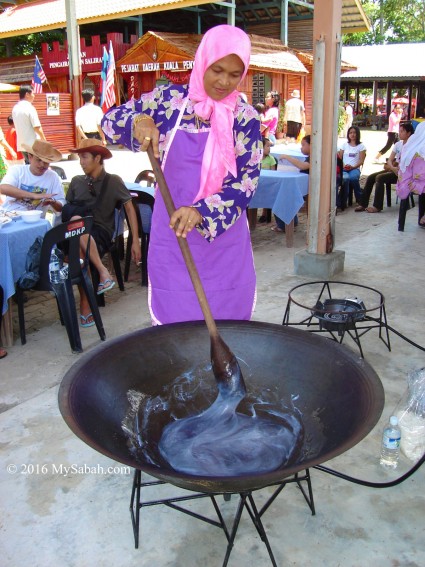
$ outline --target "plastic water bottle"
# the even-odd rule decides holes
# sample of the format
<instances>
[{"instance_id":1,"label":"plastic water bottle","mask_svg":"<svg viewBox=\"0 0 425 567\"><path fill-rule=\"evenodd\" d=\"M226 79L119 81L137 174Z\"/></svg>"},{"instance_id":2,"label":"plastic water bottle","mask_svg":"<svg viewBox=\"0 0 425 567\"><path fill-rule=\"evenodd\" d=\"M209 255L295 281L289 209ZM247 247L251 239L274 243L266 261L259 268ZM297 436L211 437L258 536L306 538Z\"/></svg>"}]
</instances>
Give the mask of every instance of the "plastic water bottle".
<instances>
[{"instance_id":1,"label":"plastic water bottle","mask_svg":"<svg viewBox=\"0 0 425 567\"><path fill-rule=\"evenodd\" d=\"M56 248L52 248L49 265L49 271L50 279L51 283L55 284L56 283L60 283L62 279L60 274L61 264L59 256L58 257Z\"/></svg>"},{"instance_id":2,"label":"plastic water bottle","mask_svg":"<svg viewBox=\"0 0 425 567\"><path fill-rule=\"evenodd\" d=\"M381 452L380 463L383 467L395 469L398 464L400 448L401 432L398 422L398 418L395 416L391 416L388 424L385 428L383 434Z\"/></svg>"}]
</instances>

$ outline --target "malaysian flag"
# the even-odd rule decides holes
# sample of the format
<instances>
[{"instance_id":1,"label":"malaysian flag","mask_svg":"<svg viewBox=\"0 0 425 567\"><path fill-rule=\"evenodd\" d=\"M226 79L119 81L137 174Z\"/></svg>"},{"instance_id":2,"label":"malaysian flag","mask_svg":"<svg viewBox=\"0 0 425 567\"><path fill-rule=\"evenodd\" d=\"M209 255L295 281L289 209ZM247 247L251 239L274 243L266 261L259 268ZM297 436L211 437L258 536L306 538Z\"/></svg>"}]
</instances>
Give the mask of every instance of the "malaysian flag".
<instances>
[{"instance_id":1,"label":"malaysian flag","mask_svg":"<svg viewBox=\"0 0 425 567\"><path fill-rule=\"evenodd\" d=\"M107 51L105 45L103 48L102 64L101 73L101 98L100 105L103 109L103 105L105 100L106 89L107 75L108 65L109 59Z\"/></svg>"},{"instance_id":2,"label":"malaysian flag","mask_svg":"<svg viewBox=\"0 0 425 567\"><path fill-rule=\"evenodd\" d=\"M34 74L33 73L32 83L33 93L42 93L43 91L42 85L47 79L38 57L36 55L35 59Z\"/></svg>"},{"instance_id":3,"label":"malaysian flag","mask_svg":"<svg viewBox=\"0 0 425 567\"><path fill-rule=\"evenodd\" d=\"M103 112L105 112L114 105L116 101L115 92L114 82L115 68L115 63L112 43L110 40L109 56L109 60L107 73L105 95L104 101L102 107Z\"/></svg>"}]
</instances>

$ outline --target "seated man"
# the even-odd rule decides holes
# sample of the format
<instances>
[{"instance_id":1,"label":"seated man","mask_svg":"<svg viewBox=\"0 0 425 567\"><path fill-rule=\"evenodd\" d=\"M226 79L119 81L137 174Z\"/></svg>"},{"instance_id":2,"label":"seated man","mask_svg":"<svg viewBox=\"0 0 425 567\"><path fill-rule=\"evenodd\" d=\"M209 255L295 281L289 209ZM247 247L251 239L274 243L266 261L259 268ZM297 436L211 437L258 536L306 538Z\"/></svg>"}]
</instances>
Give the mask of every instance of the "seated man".
<instances>
[{"instance_id":1,"label":"seated man","mask_svg":"<svg viewBox=\"0 0 425 567\"><path fill-rule=\"evenodd\" d=\"M90 250L90 260L99 273L100 282L96 294L101 294L111 289L115 284L109 272L102 262L101 257L110 249L115 228L115 209L124 206L130 225L130 229L134 235L138 235L138 226L137 219L130 194L119 176L106 173L102 160L112 158L111 152L95 139L83 139L78 149L73 149L69 151L80 155L80 163L85 175L75 176L71 181L66 197L67 203L64 208L62 217L64 221L90 215L94 216L94 223L91 235ZM88 300L80 287L80 317L82 326L87 327L95 324L90 310ZM131 251L133 260L138 263L141 257L140 243L138 238L134 238ZM84 236L80 239L82 251L85 254L89 236Z\"/></svg>"},{"instance_id":2,"label":"seated man","mask_svg":"<svg viewBox=\"0 0 425 567\"><path fill-rule=\"evenodd\" d=\"M401 122L399 128L399 136L400 140L394 144L391 154L387 162L384 166L384 170L373 173L368 176L366 182L361 198L359 206L355 207L355 212L360 212L365 211L369 213L377 213L382 211L383 207L385 191L385 185L388 183L393 184L397 183L398 177L398 165L400 158L402 147L414 132L413 126L411 122ZM375 186L375 192L373 205L369 207L369 201L374 184Z\"/></svg>"},{"instance_id":3,"label":"seated man","mask_svg":"<svg viewBox=\"0 0 425 567\"><path fill-rule=\"evenodd\" d=\"M49 143L41 140L36 140L31 147L23 144L24 150L28 152L29 164L17 165L10 167L0 184L0 193L6 196L3 209L7 211L20 211L41 208L44 214L49 210L53 210L59 220L63 205L66 201L61 181L58 175L49 168L50 163L60 161L63 155Z\"/></svg>"}]
</instances>

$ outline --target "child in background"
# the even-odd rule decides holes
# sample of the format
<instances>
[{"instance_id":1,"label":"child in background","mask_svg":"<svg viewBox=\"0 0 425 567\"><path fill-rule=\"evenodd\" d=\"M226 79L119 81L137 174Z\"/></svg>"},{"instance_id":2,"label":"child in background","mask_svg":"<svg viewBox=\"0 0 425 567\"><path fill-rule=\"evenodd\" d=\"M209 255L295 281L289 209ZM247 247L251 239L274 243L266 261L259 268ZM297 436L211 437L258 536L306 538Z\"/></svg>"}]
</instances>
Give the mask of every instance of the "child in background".
<instances>
[{"instance_id":1,"label":"child in background","mask_svg":"<svg viewBox=\"0 0 425 567\"><path fill-rule=\"evenodd\" d=\"M10 147L14 151L14 155L6 147L6 158L8 165L12 165L21 164L25 163L23 154L17 151L17 135L12 116L10 115L7 120L8 120L9 128L5 134L5 139Z\"/></svg>"},{"instance_id":2,"label":"child in background","mask_svg":"<svg viewBox=\"0 0 425 567\"><path fill-rule=\"evenodd\" d=\"M259 103L254 106L255 110L256 109L260 116L261 124L260 129L263 137L267 137L268 129L268 127L264 124L262 122L265 117L266 106L262 103Z\"/></svg>"},{"instance_id":3,"label":"child in background","mask_svg":"<svg viewBox=\"0 0 425 567\"><path fill-rule=\"evenodd\" d=\"M263 144L263 158L261 164L261 169L270 170L277 170L277 161L274 156L270 154L270 148L274 145L268 138L263 136L262 138ZM258 222L261 223L271 222L271 209L263 209L260 217Z\"/></svg>"}]
</instances>

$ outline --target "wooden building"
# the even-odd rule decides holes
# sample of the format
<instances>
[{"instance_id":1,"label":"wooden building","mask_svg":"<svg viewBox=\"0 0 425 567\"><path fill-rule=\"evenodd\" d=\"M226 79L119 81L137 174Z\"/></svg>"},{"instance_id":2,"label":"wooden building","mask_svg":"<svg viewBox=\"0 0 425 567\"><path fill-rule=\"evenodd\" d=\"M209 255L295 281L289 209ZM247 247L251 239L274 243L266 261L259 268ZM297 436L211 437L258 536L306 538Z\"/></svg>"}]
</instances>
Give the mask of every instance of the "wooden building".
<instances>
[{"instance_id":1,"label":"wooden building","mask_svg":"<svg viewBox=\"0 0 425 567\"><path fill-rule=\"evenodd\" d=\"M158 84L169 82L184 84L189 80L196 50L203 35L191 34L157 33L149 31L138 40L117 63L117 72L124 85L124 91L130 97L138 97L143 93L151 90ZM312 64L312 57L303 54L299 57L295 51L284 46L280 40L250 34L252 49L249 71L240 87L251 103L264 102L265 94L270 90L277 90L285 100L294 88L300 89L302 98L308 100L308 120L311 112L311 80L307 66Z\"/></svg>"}]
</instances>

